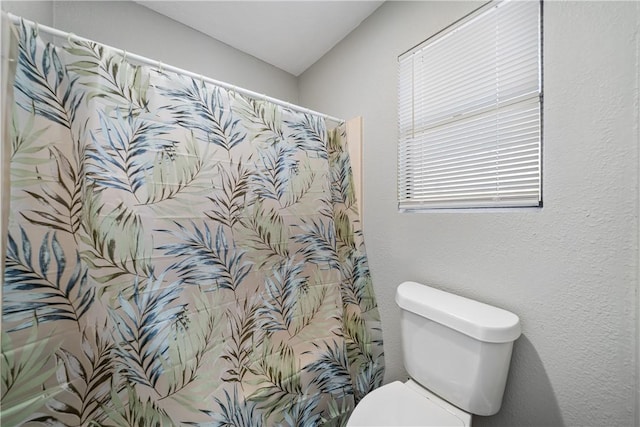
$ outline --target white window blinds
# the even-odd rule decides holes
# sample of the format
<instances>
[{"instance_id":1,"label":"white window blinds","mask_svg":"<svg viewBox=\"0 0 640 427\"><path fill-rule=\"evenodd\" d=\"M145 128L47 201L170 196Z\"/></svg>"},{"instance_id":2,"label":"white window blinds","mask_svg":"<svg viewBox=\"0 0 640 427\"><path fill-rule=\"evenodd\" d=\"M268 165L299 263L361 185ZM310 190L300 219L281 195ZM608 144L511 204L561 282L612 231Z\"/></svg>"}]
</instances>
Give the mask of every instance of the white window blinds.
<instances>
[{"instance_id":1,"label":"white window blinds","mask_svg":"<svg viewBox=\"0 0 640 427\"><path fill-rule=\"evenodd\" d=\"M398 95L399 140L398 195L400 209L515 206L541 206L541 4L536 1L504 1L489 4L465 20L449 28L400 57L398 63Z\"/></svg>"}]
</instances>

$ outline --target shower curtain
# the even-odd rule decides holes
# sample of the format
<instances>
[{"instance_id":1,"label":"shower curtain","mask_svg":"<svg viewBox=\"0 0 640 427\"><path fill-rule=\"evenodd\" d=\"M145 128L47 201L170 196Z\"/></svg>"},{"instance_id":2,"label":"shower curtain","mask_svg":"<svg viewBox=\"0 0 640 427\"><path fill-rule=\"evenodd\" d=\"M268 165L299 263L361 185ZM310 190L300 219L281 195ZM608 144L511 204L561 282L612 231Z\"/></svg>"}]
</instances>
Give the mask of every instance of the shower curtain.
<instances>
[{"instance_id":1,"label":"shower curtain","mask_svg":"<svg viewBox=\"0 0 640 427\"><path fill-rule=\"evenodd\" d=\"M380 324L357 214L343 126L328 130L323 118L298 112L155 67L130 64L120 53L95 43L69 40L63 47L46 42L34 26L15 25L13 88L9 97L10 157L9 211L2 300L2 425L209 426L310 426L343 424L355 403L381 383L384 369Z\"/></svg>"}]
</instances>

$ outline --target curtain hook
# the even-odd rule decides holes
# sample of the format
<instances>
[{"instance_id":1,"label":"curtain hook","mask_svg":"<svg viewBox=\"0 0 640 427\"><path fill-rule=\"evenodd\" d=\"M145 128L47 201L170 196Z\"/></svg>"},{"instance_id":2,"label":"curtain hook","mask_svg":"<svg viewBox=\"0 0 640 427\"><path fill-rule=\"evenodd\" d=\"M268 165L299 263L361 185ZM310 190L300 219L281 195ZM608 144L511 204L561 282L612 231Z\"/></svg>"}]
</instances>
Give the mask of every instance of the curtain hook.
<instances>
[{"instance_id":1,"label":"curtain hook","mask_svg":"<svg viewBox=\"0 0 640 427\"><path fill-rule=\"evenodd\" d=\"M203 87L205 86L204 75L202 74L200 74L200 78L201 86Z\"/></svg>"},{"instance_id":2,"label":"curtain hook","mask_svg":"<svg viewBox=\"0 0 640 427\"><path fill-rule=\"evenodd\" d=\"M163 71L163 63L160 61L158 61L158 73L162 73Z\"/></svg>"},{"instance_id":3,"label":"curtain hook","mask_svg":"<svg viewBox=\"0 0 640 427\"><path fill-rule=\"evenodd\" d=\"M35 37L38 37L39 35L39 24L36 20L36 22L34 22L34 29Z\"/></svg>"},{"instance_id":4,"label":"curtain hook","mask_svg":"<svg viewBox=\"0 0 640 427\"><path fill-rule=\"evenodd\" d=\"M123 49L123 62L126 62L127 60L127 53L126 49Z\"/></svg>"},{"instance_id":5,"label":"curtain hook","mask_svg":"<svg viewBox=\"0 0 640 427\"><path fill-rule=\"evenodd\" d=\"M73 43L73 38L76 36L71 32L67 34L67 41L69 45L72 45Z\"/></svg>"}]
</instances>

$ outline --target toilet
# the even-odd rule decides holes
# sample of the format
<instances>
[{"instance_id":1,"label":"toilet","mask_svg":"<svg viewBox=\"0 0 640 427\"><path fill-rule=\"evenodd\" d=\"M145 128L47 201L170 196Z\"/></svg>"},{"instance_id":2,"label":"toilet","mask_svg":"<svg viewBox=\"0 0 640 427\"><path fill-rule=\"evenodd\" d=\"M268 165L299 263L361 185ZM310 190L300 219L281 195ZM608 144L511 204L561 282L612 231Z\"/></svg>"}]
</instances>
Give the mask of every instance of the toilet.
<instances>
[{"instance_id":1,"label":"toilet","mask_svg":"<svg viewBox=\"0 0 640 427\"><path fill-rule=\"evenodd\" d=\"M470 426L473 414L487 416L497 413L500 409L510 363L513 343L521 334L519 317L511 312L414 282L404 282L397 288L396 301L401 310L401 334L405 368L410 378L405 382L396 381L378 388L365 396L357 405L347 423L347 427L402 426Z\"/></svg>"}]
</instances>

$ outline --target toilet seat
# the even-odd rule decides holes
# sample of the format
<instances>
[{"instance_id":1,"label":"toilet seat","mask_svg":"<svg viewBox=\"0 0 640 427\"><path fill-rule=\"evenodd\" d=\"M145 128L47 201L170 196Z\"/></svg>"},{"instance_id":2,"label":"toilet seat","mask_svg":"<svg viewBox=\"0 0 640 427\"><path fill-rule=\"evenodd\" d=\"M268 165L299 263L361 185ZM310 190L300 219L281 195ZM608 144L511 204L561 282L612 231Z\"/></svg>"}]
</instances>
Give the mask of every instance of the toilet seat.
<instances>
[{"instance_id":1,"label":"toilet seat","mask_svg":"<svg viewBox=\"0 0 640 427\"><path fill-rule=\"evenodd\" d=\"M455 407L424 389L410 379L406 384L396 381L381 387L368 394L359 402L347 423L347 427L402 426L471 426L471 415Z\"/></svg>"}]
</instances>

